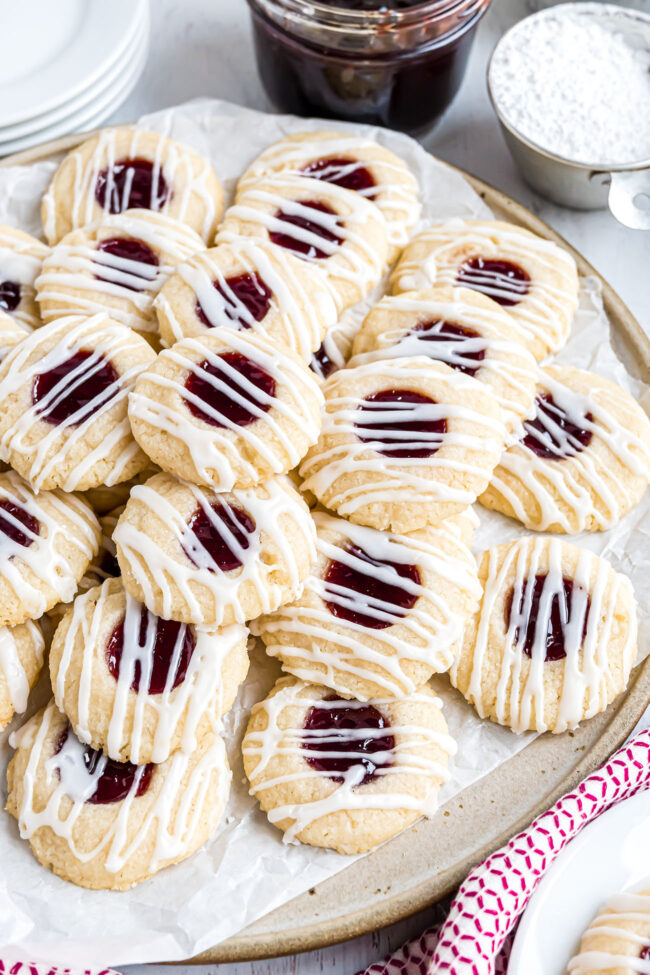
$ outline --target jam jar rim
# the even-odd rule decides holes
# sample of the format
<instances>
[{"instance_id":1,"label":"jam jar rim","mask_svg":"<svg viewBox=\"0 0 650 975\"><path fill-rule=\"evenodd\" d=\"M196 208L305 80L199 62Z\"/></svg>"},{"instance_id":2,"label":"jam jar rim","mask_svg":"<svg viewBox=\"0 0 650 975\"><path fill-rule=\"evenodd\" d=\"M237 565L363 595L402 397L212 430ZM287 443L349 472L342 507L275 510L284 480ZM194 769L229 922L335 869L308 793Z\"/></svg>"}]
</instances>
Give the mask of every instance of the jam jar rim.
<instances>
[{"instance_id":1,"label":"jam jar rim","mask_svg":"<svg viewBox=\"0 0 650 975\"><path fill-rule=\"evenodd\" d=\"M434 36L433 41L448 43L455 34L464 32L481 18L491 4L491 0L421 0L413 5L399 10L354 10L318 0L246 0L252 12L264 17L285 33L291 34L295 30L302 42L309 44L315 29L323 29L328 35L328 45L338 39L373 37L379 31L387 36L402 30L416 30L421 27L432 28L440 22L450 21L450 26ZM429 46L423 38L417 47Z\"/></svg>"}]
</instances>

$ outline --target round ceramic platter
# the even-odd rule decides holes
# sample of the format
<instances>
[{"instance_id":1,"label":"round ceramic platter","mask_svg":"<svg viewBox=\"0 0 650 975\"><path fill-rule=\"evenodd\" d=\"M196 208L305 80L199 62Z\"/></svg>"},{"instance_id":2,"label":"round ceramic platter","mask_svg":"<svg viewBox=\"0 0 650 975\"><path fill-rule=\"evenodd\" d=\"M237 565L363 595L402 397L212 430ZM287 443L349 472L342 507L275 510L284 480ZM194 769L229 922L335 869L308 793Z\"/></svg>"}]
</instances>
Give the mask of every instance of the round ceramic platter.
<instances>
[{"instance_id":1,"label":"round ceramic platter","mask_svg":"<svg viewBox=\"0 0 650 975\"><path fill-rule=\"evenodd\" d=\"M139 27L147 0L111 0L109 17L106 4L88 3L84 0L59 0L55 5L46 0L22 0L21 4L8 5L5 14L11 19L4 24L5 33L18 39L14 47L4 52L0 72L0 125L5 126L45 114L85 91L107 72L128 46ZM26 46L31 51L27 69L23 59ZM43 92L49 93L44 101Z\"/></svg>"},{"instance_id":2,"label":"round ceramic platter","mask_svg":"<svg viewBox=\"0 0 650 975\"><path fill-rule=\"evenodd\" d=\"M242 932L196 957L193 962L208 964L256 959L309 950L340 942L407 917L452 892L476 863L481 861L599 765L627 738L650 701L650 656L633 673L628 689L604 712L570 733L538 736L527 748L445 804L432 819L423 821L328 880L255 922ZM497 216L562 245L575 257L581 275L596 276L602 285L604 307L611 323L617 353L632 374L650 381L650 340L620 298L591 265L545 223L509 197L465 171L459 171ZM0 160L0 166L40 162L79 144L87 136L71 135Z\"/></svg>"},{"instance_id":3,"label":"round ceramic platter","mask_svg":"<svg viewBox=\"0 0 650 975\"><path fill-rule=\"evenodd\" d=\"M580 937L603 904L615 894L627 893L648 888L650 880L650 792L646 791L615 806L586 827L582 833L564 849L543 878L530 901L519 926L509 963L508 975L565 975L569 960L578 950Z\"/></svg>"}]
</instances>

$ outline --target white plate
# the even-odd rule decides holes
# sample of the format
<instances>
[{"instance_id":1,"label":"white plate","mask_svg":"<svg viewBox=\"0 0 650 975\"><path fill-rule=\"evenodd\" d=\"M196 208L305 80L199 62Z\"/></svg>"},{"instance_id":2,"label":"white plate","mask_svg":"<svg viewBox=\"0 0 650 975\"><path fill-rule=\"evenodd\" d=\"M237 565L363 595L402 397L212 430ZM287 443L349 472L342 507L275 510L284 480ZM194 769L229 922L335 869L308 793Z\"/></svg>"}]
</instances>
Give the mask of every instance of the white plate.
<instances>
[{"instance_id":1,"label":"white plate","mask_svg":"<svg viewBox=\"0 0 650 975\"><path fill-rule=\"evenodd\" d=\"M650 887L650 791L646 791L617 805L586 827L581 834L566 847L546 874L530 901L520 923L509 962L508 975L565 975L568 962L578 949L581 936L603 903L616 894Z\"/></svg>"},{"instance_id":2,"label":"white plate","mask_svg":"<svg viewBox=\"0 0 650 975\"><path fill-rule=\"evenodd\" d=\"M84 91L104 75L130 44L148 0L112 0L108 3L79 0L22 0L18 3L3 2L3 54L0 64L0 126L26 120L54 109Z\"/></svg>"},{"instance_id":3,"label":"white plate","mask_svg":"<svg viewBox=\"0 0 650 975\"><path fill-rule=\"evenodd\" d=\"M134 56L132 63L120 78L120 84L114 86L81 110L55 124L27 135L21 138L0 142L0 156L21 151L45 140L54 139L62 135L94 129L113 113L132 91L140 76L145 64L148 51L148 37L144 36L140 44L140 49Z\"/></svg>"},{"instance_id":4,"label":"white plate","mask_svg":"<svg viewBox=\"0 0 650 975\"><path fill-rule=\"evenodd\" d=\"M21 138L37 131L41 131L55 123L71 117L109 91L117 88L133 60L138 57L146 38L149 26L148 9L145 4L142 9L134 34L127 47L120 56L94 84L86 86L82 92L48 112L41 113L27 120L0 127L0 142Z\"/></svg>"}]
</instances>

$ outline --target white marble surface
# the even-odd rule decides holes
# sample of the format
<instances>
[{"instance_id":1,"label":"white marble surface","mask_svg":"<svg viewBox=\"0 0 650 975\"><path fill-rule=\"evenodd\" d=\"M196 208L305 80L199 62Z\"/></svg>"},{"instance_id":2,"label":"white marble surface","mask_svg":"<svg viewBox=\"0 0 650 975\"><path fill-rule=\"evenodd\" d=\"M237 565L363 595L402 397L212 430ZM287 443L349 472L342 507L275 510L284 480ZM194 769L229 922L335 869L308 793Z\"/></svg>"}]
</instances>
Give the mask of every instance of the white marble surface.
<instances>
[{"instance_id":1,"label":"white marble surface","mask_svg":"<svg viewBox=\"0 0 650 975\"><path fill-rule=\"evenodd\" d=\"M647 282L650 263L650 233L628 230L617 224L607 211L584 213L565 210L544 201L524 184L515 170L490 107L485 86L485 67L490 51L503 31L526 13L545 4L542 0L495 0L480 26L465 81L454 104L436 130L422 142L439 157L473 172L523 203L563 234L611 283L650 334L650 289ZM194 97L211 95L260 109L271 109L256 74L245 0L152 0L153 24L149 60L137 88L109 121L128 121L144 113ZM338 975L350 975L399 945L403 940L420 932L429 923L425 913L388 929L330 949L298 956L256 963L220 966L220 975L308 975L320 971ZM130 970L133 975L150 975L163 969L148 966ZM174 970L180 975L206 971L182 966ZM648 0L637 0L628 5L642 6Z\"/></svg>"}]
</instances>

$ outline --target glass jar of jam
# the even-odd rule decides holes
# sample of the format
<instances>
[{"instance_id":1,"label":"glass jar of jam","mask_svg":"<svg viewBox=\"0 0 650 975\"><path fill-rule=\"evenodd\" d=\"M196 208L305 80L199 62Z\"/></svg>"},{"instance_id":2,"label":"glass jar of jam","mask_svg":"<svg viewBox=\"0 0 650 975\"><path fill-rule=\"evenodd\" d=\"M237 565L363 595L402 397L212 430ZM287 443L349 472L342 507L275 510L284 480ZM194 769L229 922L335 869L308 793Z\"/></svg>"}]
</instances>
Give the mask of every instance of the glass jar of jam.
<instances>
[{"instance_id":1,"label":"glass jar of jam","mask_svg":"<svg viewBox=\"0 0 650 975\"><path fill-rule=\"evenodd\" d=\"M412 132L422 131L438 119L451 102L462 80L476 27L491 0L330 0L326 3L303 0L249 0L258 68L267 94L278 109L300 115L337 118L386 126Z\"/></svg>"}]
</instances>

